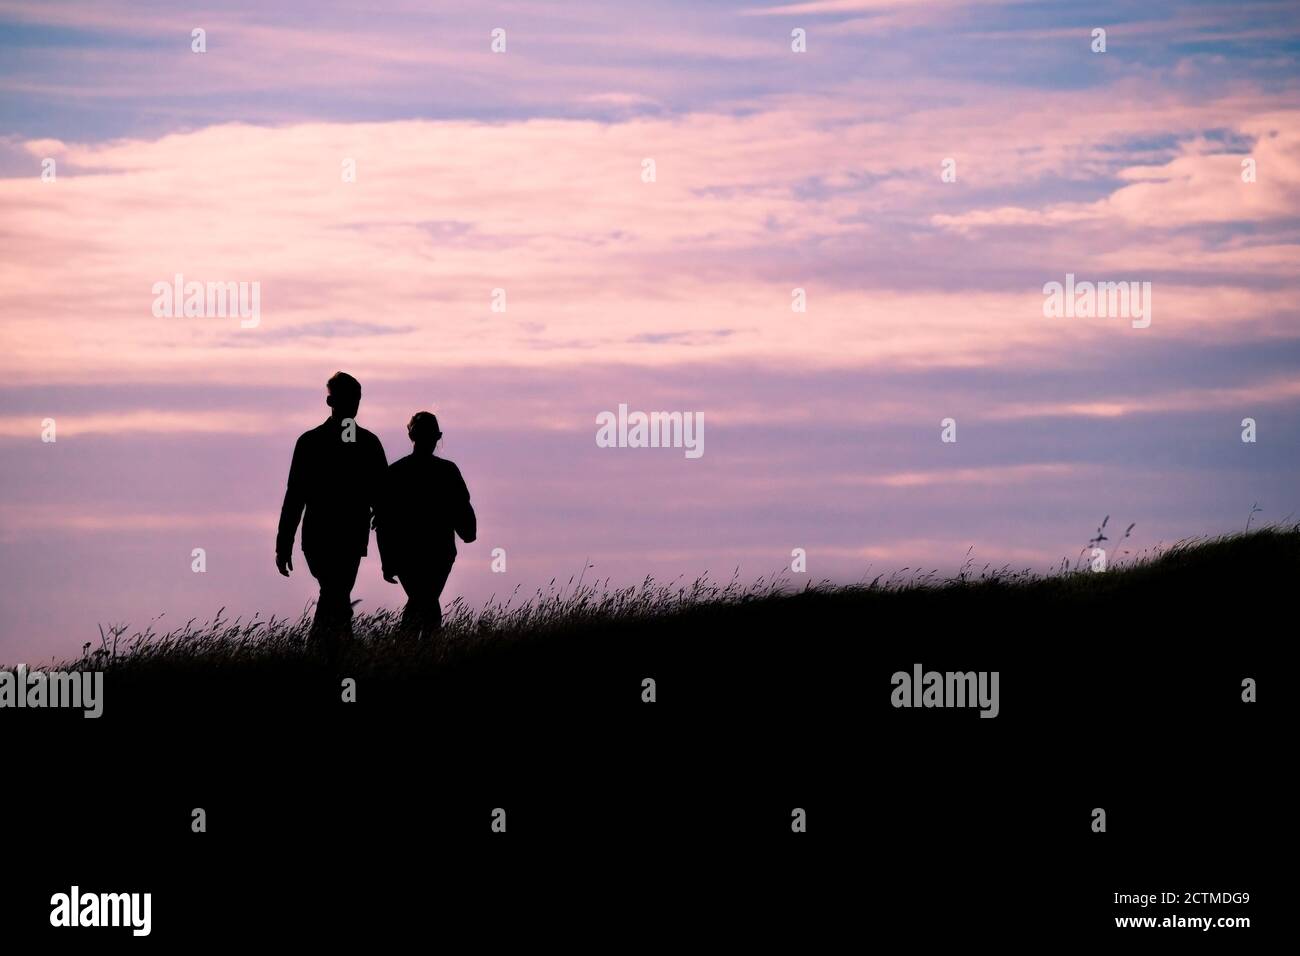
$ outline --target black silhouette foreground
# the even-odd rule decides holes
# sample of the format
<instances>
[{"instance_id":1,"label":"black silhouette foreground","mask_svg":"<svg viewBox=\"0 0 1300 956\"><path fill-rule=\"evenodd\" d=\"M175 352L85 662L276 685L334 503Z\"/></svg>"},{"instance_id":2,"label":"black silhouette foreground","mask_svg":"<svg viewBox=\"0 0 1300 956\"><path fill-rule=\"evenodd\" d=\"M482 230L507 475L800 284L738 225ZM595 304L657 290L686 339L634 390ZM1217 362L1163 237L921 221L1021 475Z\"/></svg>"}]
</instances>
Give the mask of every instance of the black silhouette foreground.
<instances>
[{"instance_id":1,"label":"black silhouette foreground","mask_svg":"<svg viewBox=\"0 0 1300 956\"><path fill-rule=\"evenodd\" d=\"M352 593L361 560L367 553L373 514L386 475L387 463L380 439L354 422L361 400L361 385L356 379L340 370L327 382L327 402L332 414L323 424L303 434L295 445L276 541L276 567L283 576L291 572L294 537L301 517L302 525L302 549L309 569L321 587L316 612L308 638L331 656L337 653L339 640L352 638Z\"/></svg>"},{"instance_id":2,"label":"black silhouette foreground","mask_svg":"<svg viewBox=\"0 0 1300 956\"><path fill-rule=\"evenodd\" d=\"M538 921L609 884L609 910L635 914L666 885L684 884L701 910L717 908L722 872L741 922L771 886L812 915L862 911L862 861L880 860L891 875L872 884L879 910L916 927L941 917L1020 935L1028 942L1094 930L1113 948L1117 929L1100 906L1135 873L1155 887L1236 885L1254 892L1288 860L1276 834L1287 789L1279 702L1244 703L1242 679L1284 676L1286 603L1300 569L1300 525L1172 548L1150 559L1043 576L990 571L943 581L910 579L786 592L668 585L610 590L598 581L522 603L499 600L479 610L454 601L437 642L400 640L398 613L359 614L338 668L327 667L301 644L309 620L222 620L136 638L116 628L73 668L106 670L104 718L29 709L7 711L24 746L55 727L33 753L61 753L77 741L77 761L49 761L38 787L13 787L12 820L69 822L46 828L33 866L50 866L32 892L34 913L88 851L100 862L99 887L119 887L124 860L143 859L142 873L180 873L165 911L174 925L205 925L220 894L252 886L241 900L282 900L288 871L307 872L302 921L338 935L351 920L329 918L456 899L456 888L564 884L566 899L540 905ZM889 675L915 666L1001 671L1003 709L994 721L967 709L893 709ZM88 841L86 781L119 779L124 739L143 739L168 759L138 761L148 789L106 785L93 795L95 812L114 823ZM643 884L587 877L614 872L647 845L670 865ZM175 849L196 804L224 829ZM338 869L340 846L348 857L337 892L322 901L316 877ZM1112 832L1090 833L1090 811L1107 807ZM507 807L510 833L490 833L489 813ZM808 809L808 833L790 832L793 807ZM1258 789L1222 767L1259 774ZM436 861L410 882L411 862Z\"/></svg>"},{"instance_id":3,"label":"black silhouette foreground","mask_svg":"<svg viewBox=\"0 0 1300 956\"><path fill-rule=\"evenodd\" d=\"M442 628L440 598L456 557L455 538L458 534L466 544L476 540L476 519L465 482L456 464L435 455L435 448L442 435L436 416L423 410L412 417L407 430L414 447L413 453L394 462L389 468L375 518L375 525L385 581L401 583L408 599L401 626L404 634L417 638L430 638Z\"/></svg>"}]
</instances>

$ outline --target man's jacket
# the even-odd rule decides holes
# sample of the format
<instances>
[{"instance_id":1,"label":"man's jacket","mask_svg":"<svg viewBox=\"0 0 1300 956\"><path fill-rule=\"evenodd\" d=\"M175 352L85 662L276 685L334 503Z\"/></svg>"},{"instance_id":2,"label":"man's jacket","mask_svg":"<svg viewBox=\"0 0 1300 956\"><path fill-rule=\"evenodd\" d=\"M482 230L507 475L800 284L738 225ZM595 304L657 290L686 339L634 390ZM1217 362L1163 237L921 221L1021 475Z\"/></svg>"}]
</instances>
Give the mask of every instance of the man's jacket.
<instances>
[{"instance_id":1,"label":"man's jacket","mask_svg":"<svg viewBox=\"0 0 1300 956\"><path fill-rule=\"evenodd\" d=\"M342 557L367 555L372 515L388 467L380 440L371 432L355 425L351 435L333 418L303 434L295 445L285 497L280 518L276 547L277 557L290 557L300 516L302 521L302 549L306 554Z\"/></svg>"}]
</instances>

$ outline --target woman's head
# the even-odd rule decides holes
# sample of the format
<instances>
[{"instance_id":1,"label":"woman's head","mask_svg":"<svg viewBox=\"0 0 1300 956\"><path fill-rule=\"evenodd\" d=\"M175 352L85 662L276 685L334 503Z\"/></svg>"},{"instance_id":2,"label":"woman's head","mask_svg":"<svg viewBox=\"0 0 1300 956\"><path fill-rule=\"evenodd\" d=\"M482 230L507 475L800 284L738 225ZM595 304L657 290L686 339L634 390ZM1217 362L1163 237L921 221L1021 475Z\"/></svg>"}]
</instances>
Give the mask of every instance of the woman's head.
<instances>
[{"instance_id":1,"label":"woman's head","mask_svg":"<svg viewBox=\"0 0 1300 956\"><path fill-rule=\"evenodd\" d=\"M408 424L408 436L417 448L427 448L431 450L442 436L436 416L426 411L420 411L414 414Z\"/></svg>"}]
</instances>

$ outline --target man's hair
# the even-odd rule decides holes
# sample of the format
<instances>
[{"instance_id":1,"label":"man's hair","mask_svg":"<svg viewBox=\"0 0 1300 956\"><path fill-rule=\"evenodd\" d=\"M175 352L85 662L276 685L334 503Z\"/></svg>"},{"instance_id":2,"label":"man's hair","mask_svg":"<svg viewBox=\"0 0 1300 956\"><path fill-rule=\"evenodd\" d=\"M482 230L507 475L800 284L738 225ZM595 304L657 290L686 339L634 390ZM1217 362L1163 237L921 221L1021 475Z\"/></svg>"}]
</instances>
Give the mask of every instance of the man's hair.
<instances>
[{"instance_id":1,"label":"man's hair","mask_svg":"<svg viewBox=\"0 0 1300 956\"><path fill-rule=\"evenodd\" d=\"M353 376L339 370L327 381L327 389L330 395L345 400L351 399L359 402L361 397L361 385Z\"/></svg>"},{"instance_id":2,"label":"man's hair","mask_svg":"<svg viewBox=\"0 0 1300 956\"><path fill-rule=\"evenodd\" d=\"M422 441L431 441L435 442L442 436L436 416L426 411L420 411L414 414L408 424L408 436L413 442Z\"/></svg>"}]
</instances>

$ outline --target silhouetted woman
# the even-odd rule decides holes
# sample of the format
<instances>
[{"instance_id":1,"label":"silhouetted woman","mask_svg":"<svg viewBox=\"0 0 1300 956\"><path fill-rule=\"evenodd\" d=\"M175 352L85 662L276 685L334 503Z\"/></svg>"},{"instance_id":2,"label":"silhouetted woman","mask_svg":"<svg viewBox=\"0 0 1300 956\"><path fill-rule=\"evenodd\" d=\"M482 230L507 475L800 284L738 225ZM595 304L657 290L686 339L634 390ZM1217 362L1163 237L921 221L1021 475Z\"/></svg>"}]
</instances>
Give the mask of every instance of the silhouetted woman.
<instances>
[{"instance_id":1,"label":"silhouetted woman","mask_svg":"<svg viewBox=\"0 0 1300 956\"><path fill-rule=\"evenodd\" d=\"M433 454L442 435L436 416L426 411L417 412L408 422L408 436L414 444L413 453L391 463L375 521L384 579L391 583L400 582L408 598L402 621L402 632L421 638L437 633L441 627L440 597L456 557L455 535L468 544L476 539L476 516L470 503L468 490L457 465Z\"/></svg>"}]
</instances>

